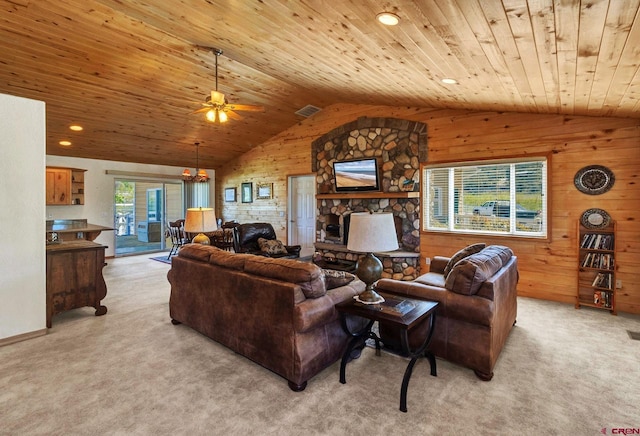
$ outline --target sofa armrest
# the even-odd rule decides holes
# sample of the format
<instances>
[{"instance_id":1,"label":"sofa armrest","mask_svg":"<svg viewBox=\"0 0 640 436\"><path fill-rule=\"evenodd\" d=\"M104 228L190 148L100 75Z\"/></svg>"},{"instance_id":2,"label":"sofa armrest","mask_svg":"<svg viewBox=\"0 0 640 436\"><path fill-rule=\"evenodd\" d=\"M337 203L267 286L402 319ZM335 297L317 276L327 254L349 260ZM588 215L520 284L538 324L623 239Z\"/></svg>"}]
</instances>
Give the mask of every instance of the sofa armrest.
<instances>
[{"instance_id":1,"label":"sofa armrest","mask_svg":"<svg viewBox=\"0 0 640 436\"><path fill-rule=\"evenodd\" d=\"M450 259L449 257L438 256L434 256L431 261L430 265L429 272L432 272L442 274L444 273L445 268L448 263Z\"/></svg>"},{"instance_id":2,"label":"sofa armrest","mask_svg":"<svg viewBox=\"0 0 640 436\"><path fill-rule=\"evenodd\" d=\"M351 299L356 295L364 291L365 287L364 283L357 279L350 283L327 291L325 295L319 298L309 298L295 305L294 310L294 329L298 332L306 332L337 319L338 314L335 308L336 304L346 300Z\"/></svg>"},{"instance_id":3,"label":"sofa armrest","mask_svg":"<svg viewBox=\"0 0 640 436\"><path fill-rule=\"evenodd\" d=\"M448 291L446 289L421 283L408 281L402 281L384 278L379 280L376 286L376 290L382 292L387 292L402 296L424 300L436 301L444 305Z\"/></svg>"}]
</instances>

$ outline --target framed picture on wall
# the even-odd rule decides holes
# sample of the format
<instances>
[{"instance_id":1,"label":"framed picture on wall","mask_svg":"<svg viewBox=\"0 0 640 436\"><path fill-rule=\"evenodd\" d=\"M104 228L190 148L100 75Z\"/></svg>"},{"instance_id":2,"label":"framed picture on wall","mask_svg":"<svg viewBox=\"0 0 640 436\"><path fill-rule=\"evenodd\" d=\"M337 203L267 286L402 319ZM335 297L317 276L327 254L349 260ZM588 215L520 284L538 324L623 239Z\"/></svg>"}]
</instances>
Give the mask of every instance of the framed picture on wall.
<instances>
[{"instance_id":1,"label":"framed picture on wall","mask_svg":"<svg viewBox=\"0 0 640 436\"><path fill-rule=\"evenodd\" d=\"M225 188L225 202L236 202L237 200L236 193L236 189L237 188L234 187L230 188Z\"/></svg>"},{"instance_id":2,"label":"framed picture on wall","mask_svg":"<svg viewBox=\"0 0 640 436\"><path fill-rule=\"evenodd\" d=\"M261 183L257 184L257 193L256 198L259 199L271 199L273 194L273 183Z\"/></svg>"},{"instance_id":3,"label":"framed picture on wall","mask_svg":"<svg viewBox=\"0 0 640 436\"><path fill-rule=\"evenodd\" d=\"M242 203L251 203L253 200L253 194L252 183L250 182L246 182L241 184L241 197Z\"/></svg>"}]
</instances>

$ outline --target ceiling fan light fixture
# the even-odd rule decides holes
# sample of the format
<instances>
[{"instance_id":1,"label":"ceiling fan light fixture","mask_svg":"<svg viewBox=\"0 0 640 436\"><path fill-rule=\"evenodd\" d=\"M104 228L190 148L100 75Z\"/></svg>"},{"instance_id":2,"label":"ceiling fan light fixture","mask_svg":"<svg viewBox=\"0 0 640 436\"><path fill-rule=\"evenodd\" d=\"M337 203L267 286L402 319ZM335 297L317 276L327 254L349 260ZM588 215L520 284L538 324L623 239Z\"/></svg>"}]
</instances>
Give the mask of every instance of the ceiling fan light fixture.
<instances>
[{"instance_id":1,"label":"ceiling fan light fixture","mask_svg":"<svg viewBox=\"0 0 640 436\"><path fill-rule=\"evenodd\" d=\"M211 103L217 104L220 105L224 105L225 103L225 96L223 93L216 91L211 91Z\"/></svg>"},{"instance_id":2,"label":"ceiling fan light fixture","mask_svg":"<svg viewBox=\"0 0 640 436\"><path fill-rule=\"evenodd\" d=\"M202 108L192 113L204 113L206 121L213 123L226 123L230 117L234 119L242 119L242 117L234 111L245 111L264 112L264 107L255 105L235 104L228 104L224 93L218 91L218 57L222 54L222 50L215 48L209 48L215 55L215 90L210 91L210 94L206 95L205 102L201 104Z\"/></svg>"},{"instance_id":3,"label":"ceiling fan light fixture","mask_svg":"<svg viewBox=\"0 0 640 436\"><path fill-rule=\"evenodd\" d=\"M390 26L394 26L398 24L400 19L399 16L393 13L389 12L381 12L383 13L379 13L376 17L379 22L385 25Z\"/></svg>"}]
</instances>

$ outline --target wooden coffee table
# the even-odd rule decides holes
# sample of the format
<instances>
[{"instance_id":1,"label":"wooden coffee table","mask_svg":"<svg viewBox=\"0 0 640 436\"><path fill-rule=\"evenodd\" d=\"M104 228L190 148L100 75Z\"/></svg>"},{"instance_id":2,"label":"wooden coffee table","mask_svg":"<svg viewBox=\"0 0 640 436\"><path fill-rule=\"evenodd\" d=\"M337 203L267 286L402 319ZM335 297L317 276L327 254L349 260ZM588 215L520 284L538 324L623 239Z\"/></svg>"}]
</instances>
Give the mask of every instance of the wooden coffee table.
<instances>
[{"instance_id":1,"label":"wooden coffee table","mask_svg":"<svg viewBox=\"0 0 640 436\"><path fill-rule=\"evenodd\" d=\"M380 293L385 299L384 303L372 305L363 304L353 300L347 301L337 304L336 308L340 313L343 329L352 337L342 358L340 369L340 383L346 384L346 366L353 350L370 338L375 341L376 349L376 355L380 356L380 338L371 329L375 321L401 329L402 354L412 358L406 368L401 386L400 407L401 412L407 412L406 399L409 381L416 361L421 357L426 357L430 363L430 372L431 376L437 376L436 363L435 357L428 349L433 333L438 305L437 302L417 300L385 293ZM421 345L415 349L411 350L409 344L409 332L423 322L429 322L429 330ZM348 315L365 318L370 320L363 329L354 332L350 330L347 320Z\"/></svg>"}]
</instances>

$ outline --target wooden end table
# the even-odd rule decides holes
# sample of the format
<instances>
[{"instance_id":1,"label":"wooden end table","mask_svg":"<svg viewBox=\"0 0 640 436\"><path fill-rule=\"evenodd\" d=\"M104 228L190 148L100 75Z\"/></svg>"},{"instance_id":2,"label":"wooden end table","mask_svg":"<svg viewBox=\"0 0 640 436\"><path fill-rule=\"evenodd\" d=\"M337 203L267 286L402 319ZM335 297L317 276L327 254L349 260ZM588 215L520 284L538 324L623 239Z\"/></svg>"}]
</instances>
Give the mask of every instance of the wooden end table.
<instances>
[{"instance_id":1,"label":"wooden end table","mask_svg":"<svg viewBox=\"0 0 640 436\"><path fill-rule=\"evenodd\" d=\"M386 299L382 304L369 305L350 300L337 304L336 308L340 314L342 326L345 332L352 337L342 358L340 369L340 383L345 384L346 380L345 374L348 361L354 348L368 339L374 339L376 347L376 355L380 356L380 338L371 329L374 323L385 324L400 329L403 355L410 357L410 361L406 368L401 386L400 407L401 412L407 412L406 399L409 381L416 361L421 357L426 357L430 363L430 372L431 376L437 376L436 363L435 357L428 349L434 330L438 302L417 300L385 293L379 293ZM423 322L429 322L429 329L422 344L412 351L409 345L409 332ZM348 315L365 318L369 320L366 326L358 331L351 331L347 322Z\"/></svg>"}]
</instances>

